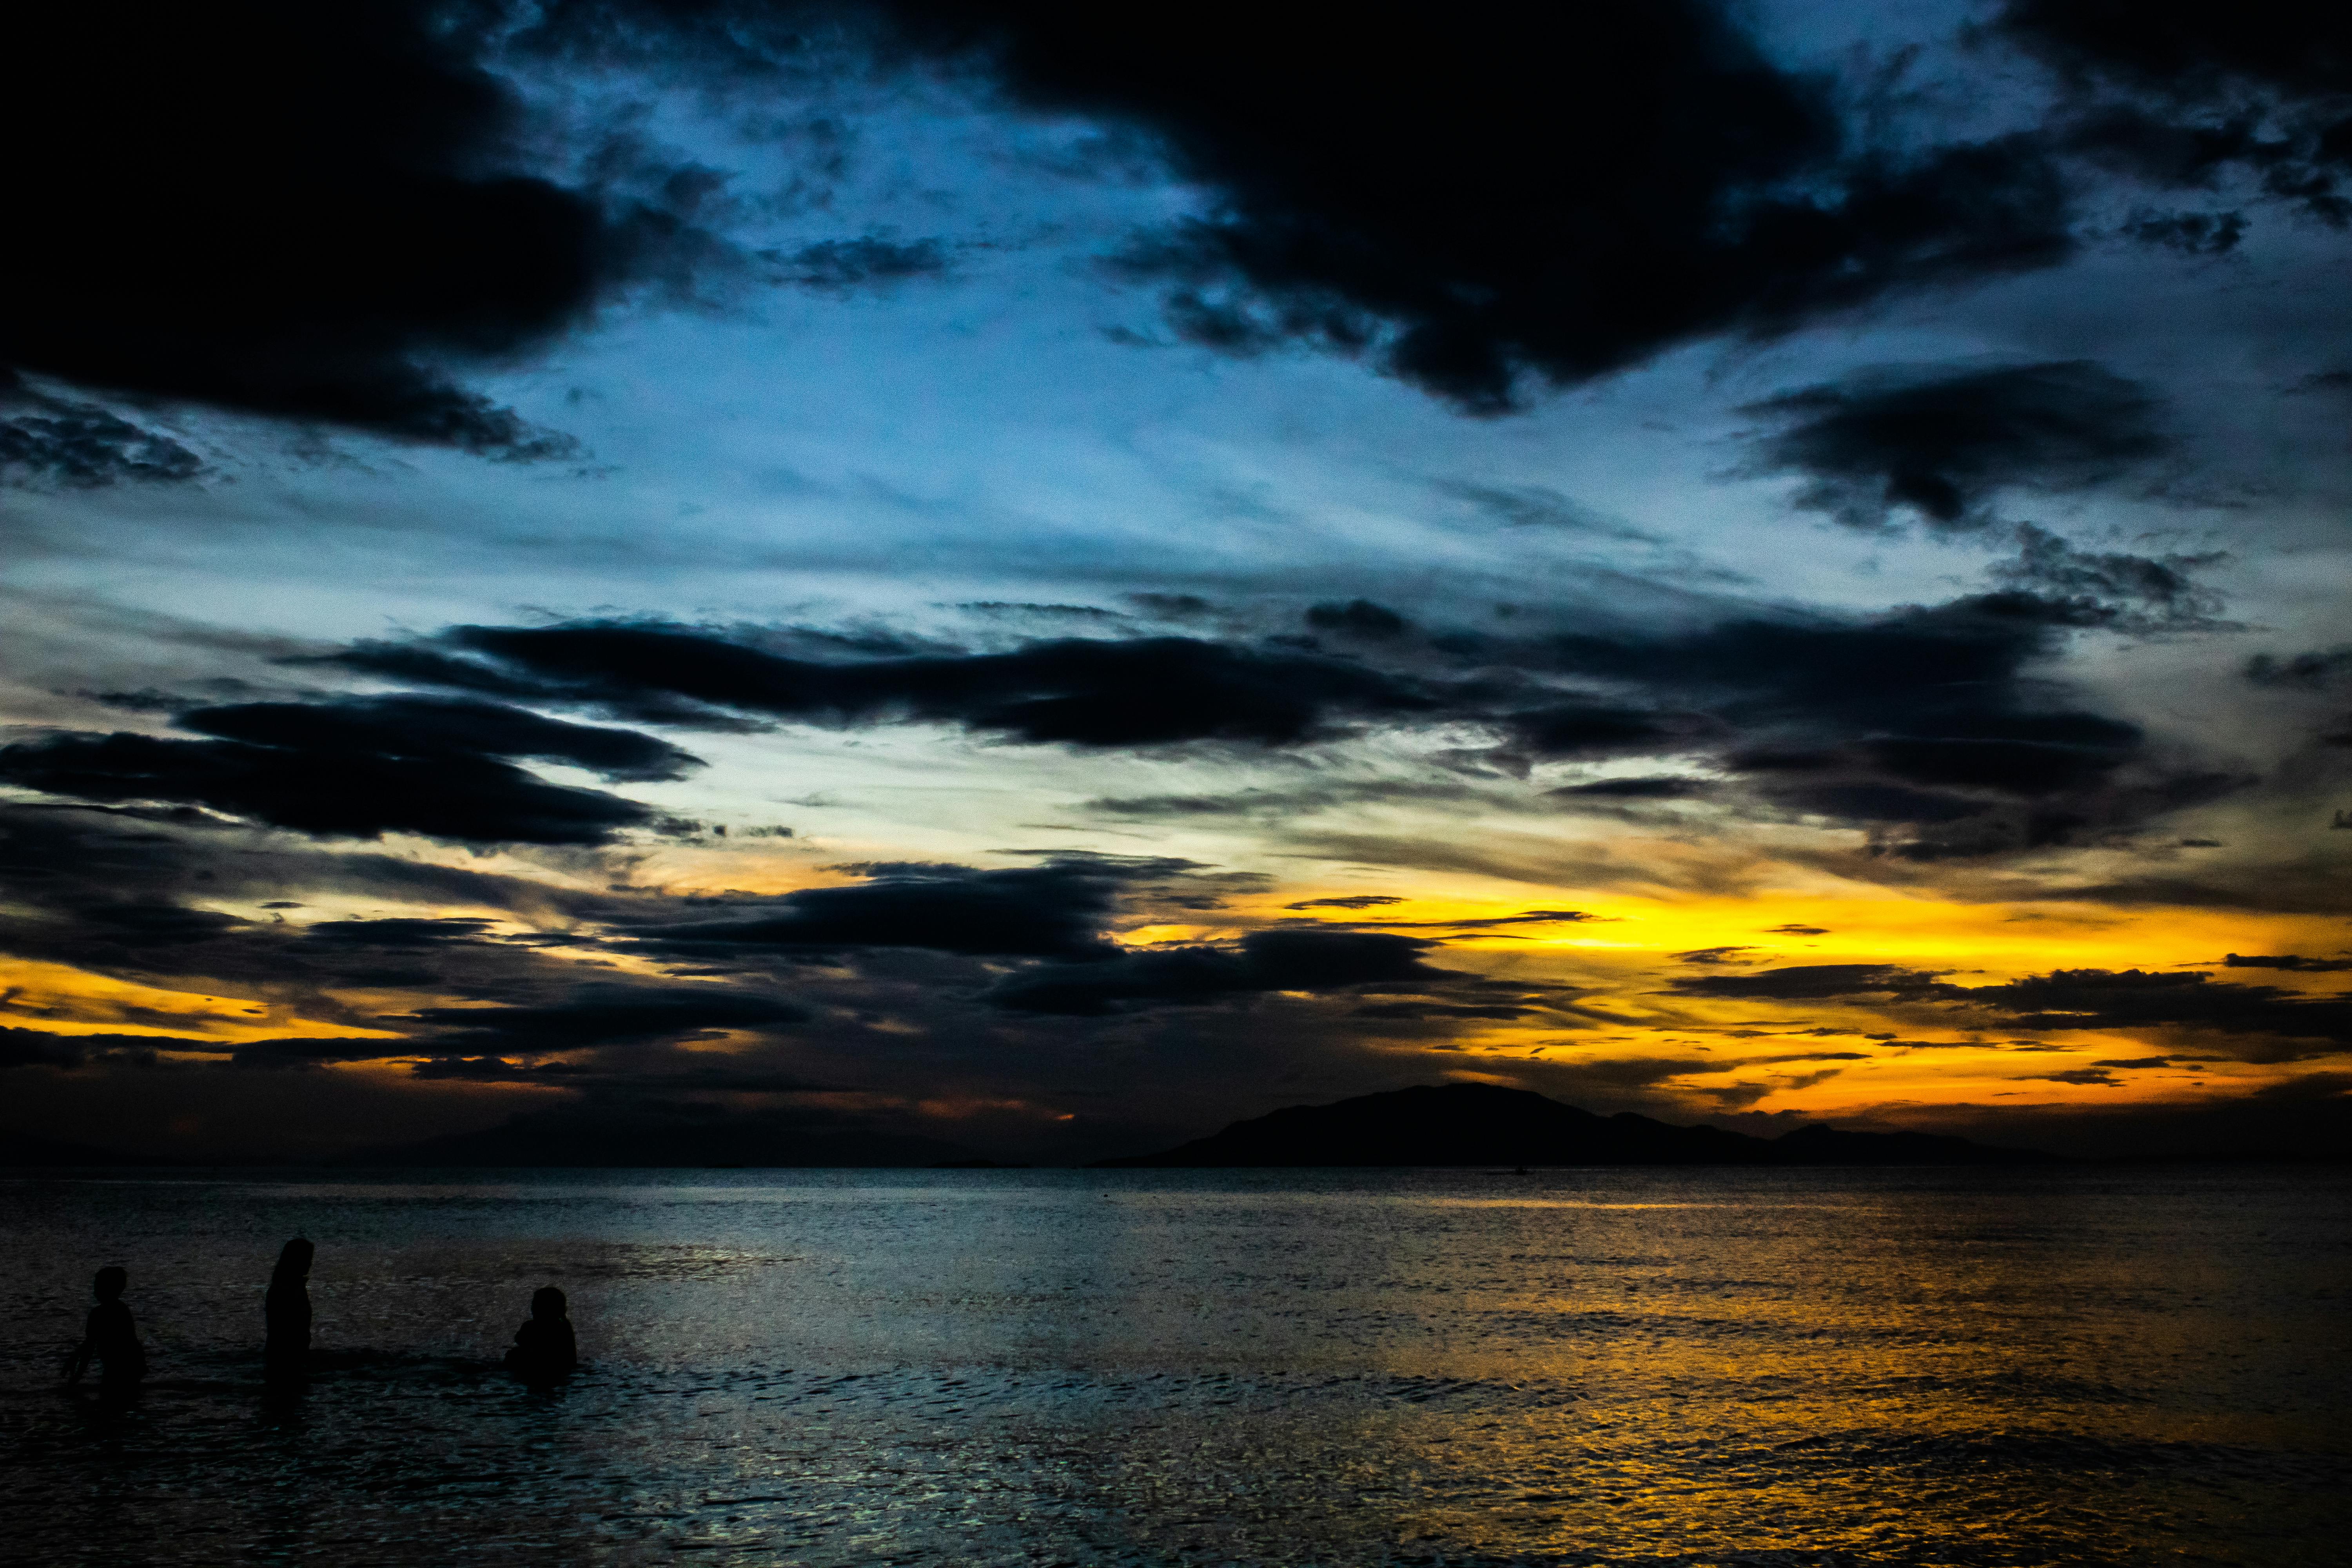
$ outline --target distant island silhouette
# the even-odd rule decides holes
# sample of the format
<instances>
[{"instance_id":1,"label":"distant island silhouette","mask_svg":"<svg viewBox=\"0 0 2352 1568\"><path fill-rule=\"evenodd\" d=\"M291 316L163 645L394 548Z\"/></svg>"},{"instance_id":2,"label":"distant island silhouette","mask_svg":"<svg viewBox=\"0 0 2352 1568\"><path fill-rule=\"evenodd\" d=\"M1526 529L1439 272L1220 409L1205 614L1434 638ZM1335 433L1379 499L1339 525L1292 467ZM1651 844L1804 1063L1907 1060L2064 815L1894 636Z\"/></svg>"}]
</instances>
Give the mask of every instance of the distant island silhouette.
<instances>
[{"instance_id":1,"label":"distant island silhouette","mask_svg":"<svg viewBox=\"0 0 2352 1568\"><path fill-rule=\"evenodd\" d=\"M1093 1168L1517 1166L1687 1164L1788 1166L1922 1165L2018 1165L2063 1163L2053 1154L1980 1144L1964 1138L1913 1132L1865 1133L1810 1125L1769 1140L1705 1126L1677 1126L1630 1112L1603 1117L1532 1091L1479 1084L1416 1087L1347 1099L1328 1105L1290 1107L1232 1124L1220 1131L1160 1152L1097 1161Z\"/></svg>"},{"instance_id":2,"label":"distant island silhouette","mask_svg":"<svg viewBox=\"0 0 2352 1568\"><path fill-rule=\"evenodd\" d=\"M1677 1126L1630 1112L1604 1117L1530 1091L1478 1083L1412 1088L1276 1110L1160 1152L1095 1161L1089 1168L1340 1167L1630 1165L2013 1165L2069 1163L2061 1156L1919 1132L1859 1133L1811 1124L1769 1140L1706 1126ZM398 1145L360 1149L310 1163L279 1159L206 1161L203 1163L362 1167L786 1168L1026 1169L944 1140L866 1129L754 1116L704 1118L667 1109L629 1112L582 1108L527 1112L494 1127ZM0 1131L0 1168L170 1165L168 1159Z\"/></svg>"}]
</instances>

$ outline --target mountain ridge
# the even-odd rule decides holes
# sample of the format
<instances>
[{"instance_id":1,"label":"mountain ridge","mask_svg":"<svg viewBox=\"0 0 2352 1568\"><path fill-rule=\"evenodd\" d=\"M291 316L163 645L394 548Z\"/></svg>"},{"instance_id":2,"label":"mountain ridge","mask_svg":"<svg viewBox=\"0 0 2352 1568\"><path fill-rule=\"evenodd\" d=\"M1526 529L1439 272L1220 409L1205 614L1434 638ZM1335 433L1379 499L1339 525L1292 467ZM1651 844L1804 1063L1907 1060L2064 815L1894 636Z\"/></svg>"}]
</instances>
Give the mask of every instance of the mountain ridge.
<instances>
[{"instance_id":1,"label":"mountain ridge","mask_svg":"<svg viewBox=\"0 0 2352 1568\"><path fill-rule=\"evenodd\" d=\"M1857 1133L1812 1123L1769 1140L1707 1126L1677 1126L1628 1111L1605 1117L1529 1090L1485 1084L1419 1085L1315 1106L1286 1107L1160 1152L1096 1161L1091 1168L1382 1167L1483 1165L2014 1165L2065 1163L2058 1155L1978 1143L1963 1138L1916 1132Z\"/></svg>"}]
</instances>

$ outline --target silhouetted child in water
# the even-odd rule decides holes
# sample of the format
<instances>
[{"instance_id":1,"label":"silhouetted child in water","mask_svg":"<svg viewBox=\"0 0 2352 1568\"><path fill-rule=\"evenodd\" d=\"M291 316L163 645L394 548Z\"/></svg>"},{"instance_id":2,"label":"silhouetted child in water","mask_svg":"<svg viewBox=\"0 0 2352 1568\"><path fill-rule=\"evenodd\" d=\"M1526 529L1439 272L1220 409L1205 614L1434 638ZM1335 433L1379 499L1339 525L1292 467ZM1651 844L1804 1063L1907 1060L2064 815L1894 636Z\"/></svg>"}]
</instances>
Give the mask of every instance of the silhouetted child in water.
<instances>
[{"instance_id":1,"label":"silhouetted child in water","mask_svg":"<svg viewBox=\"0 0 2352 1568\"><path fill-rule=\"evenodd\" d=\"M530 1318L517 1331L514 1346L506 1352L505 1364L527 1382L535 1384L549 1384L568 1376L577 1365L576 1342L567 1314L567 1300L562 1290L549 1285L533 1293Z\"/></svg>"},{"instance_id":2,"label":"silhouetted child in water","mask_svg":"<svg viewBox=\"0 0 2352 1568\"><path fill-rule=\"evenodd\" d=\"M68 1360L65 1381L68 1386L78 1384L92 1358L102 1363L101 1387L125 1391L143 1377L146 1370L145 1352L136 1334L131 1312L120 1300L127 1285L127 1271L118 1266L99 1269L92 1284L97 1301L87 1316L84 1340Z\"/></svg>"},{"instance_id":3,"label":"silhouetted child in water","mask_svg":"<svg viewBox=\"0 0 2352 1568\"><path fill-rule=\"evenodd\" d=\"M273 1384L298 1384L307 1377L312 1312L307 1291L307 1279L315 1251L310 1240L298 1237L286 1242L273 1273L265 1300L265 1378Z\"/></svg>"}]
</instances>

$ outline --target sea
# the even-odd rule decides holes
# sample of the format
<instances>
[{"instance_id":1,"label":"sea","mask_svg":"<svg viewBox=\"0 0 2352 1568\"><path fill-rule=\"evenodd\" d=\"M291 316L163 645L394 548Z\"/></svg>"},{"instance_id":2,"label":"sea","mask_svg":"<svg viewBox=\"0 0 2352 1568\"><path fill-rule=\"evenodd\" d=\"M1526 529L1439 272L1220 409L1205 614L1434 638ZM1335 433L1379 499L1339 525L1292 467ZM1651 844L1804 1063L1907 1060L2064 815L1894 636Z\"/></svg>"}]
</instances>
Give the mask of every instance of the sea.
<instances>
[{"instance_id":1,"label":"sea","mask_svg":"<svg viewBox=\"0 0 2352 1568\"><path fill-rule=\"evenodd\" d=\"M0 1179L0 1562L43 1564L1617 1564L1657 1568L2352 1563L2352 1172L2305 1168L2002 1170L73 1172ZM124 1266L151 1373L134 1395L58 1386L100 1266ZM314 1241L315 1370L301 1390L264 1385L262 1291L284 1240ZM499 1364L538 1286L565 1289L584 1365L556 1390L526 1388Z\"/></svg>"}]
</instances>

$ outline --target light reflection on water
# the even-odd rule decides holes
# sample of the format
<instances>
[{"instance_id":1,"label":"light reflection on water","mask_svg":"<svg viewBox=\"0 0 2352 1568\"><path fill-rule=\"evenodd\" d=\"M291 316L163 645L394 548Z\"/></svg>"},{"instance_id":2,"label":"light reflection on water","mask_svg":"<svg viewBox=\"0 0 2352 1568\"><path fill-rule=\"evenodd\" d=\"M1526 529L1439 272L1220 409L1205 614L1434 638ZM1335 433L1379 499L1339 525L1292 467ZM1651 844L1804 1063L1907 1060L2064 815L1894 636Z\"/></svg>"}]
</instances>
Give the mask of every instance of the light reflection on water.
<instances>
[{"instance_id":1,"label":"light reflection on water","mask_svg":"<svg viewBox=\"0 0 2352 1568\"><path fill-rule=\"evenodd\" d=\"M2345 1563L2352 1405L2352 1180L2339 1173L1581 1172L1535 1173L591 1173L0 1182L11 1264L0 1309L0 1415L10 1453L0 1552L43 1563L442 1562L929 1563L1534 1563L1668 1564ZM128 1408L48 1387L98 1265L124 1263L154 1374ZM320 1371L307 1395L273 1402L259 1385L259 1296L279 1242L298 1231L313 1237ZM535 1286L564 1287L589 1369L560 1394L532 1395L494 1370Z\"/></svg>"}]
</instances>

